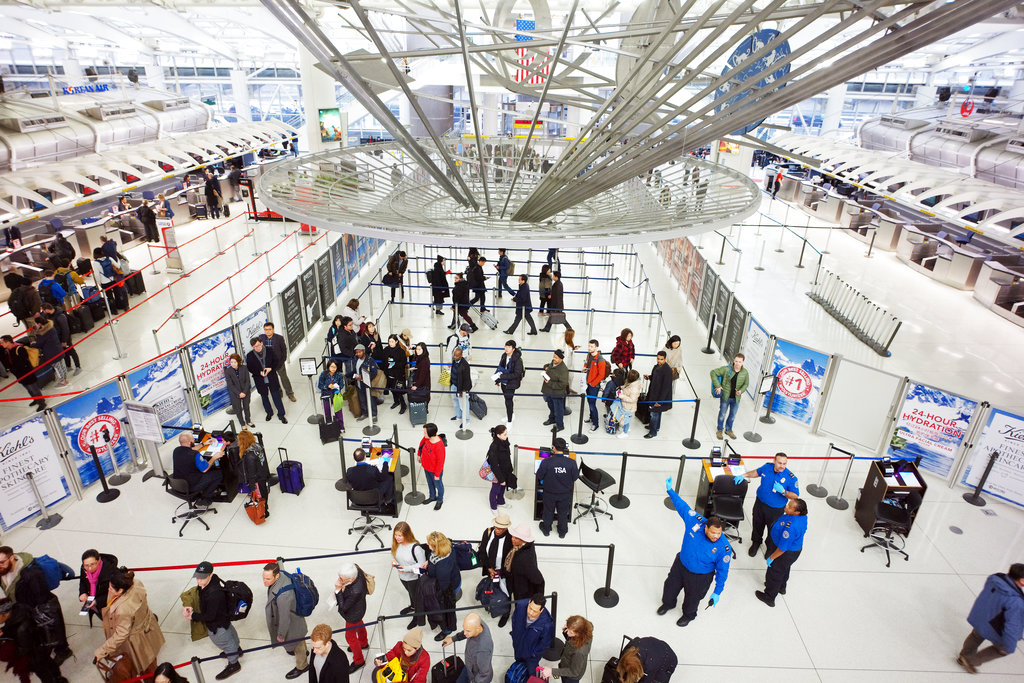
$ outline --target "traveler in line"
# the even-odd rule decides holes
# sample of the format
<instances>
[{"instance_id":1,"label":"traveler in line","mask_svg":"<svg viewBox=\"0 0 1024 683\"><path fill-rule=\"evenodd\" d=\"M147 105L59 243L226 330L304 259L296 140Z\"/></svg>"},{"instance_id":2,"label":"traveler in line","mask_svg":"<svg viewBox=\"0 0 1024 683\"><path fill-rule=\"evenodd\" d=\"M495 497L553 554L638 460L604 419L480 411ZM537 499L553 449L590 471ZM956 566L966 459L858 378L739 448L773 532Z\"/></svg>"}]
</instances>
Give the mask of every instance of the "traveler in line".
<instances>
[{"instance_id":1,"label":"traveler in line","mask_svg":"<svg viewBox=\"0 0 1024 683\"><path fill-rule=\"evenodd\" d=\"M656 356L656 363L648 377L650 381L646 397L650 407L650 421L647 434L643 438L654 438L659 432L663 413L672 408L672 376L670 367L666 363L667 353L661 349Z\"/></svg>"},{"instance_id":2,"label":"traveler in line","mask_svg":"<svg viewBox=\"0 0 1024 683\"><path fill-rule=\"evenodd\" d=\"M427 611L445 610L439 614L431 614L426 617L432 628L440 628L440 633L435 636L435 641L441 642L456 629L456 619L454 609L461 582L461 574L453 552L451 541L442 533L435 531L428 534L427 543L430 553L427 561L420 566L433 581L435 589L434 598L437 604L432 606L429 595L425 595L424 603Z\"/></svg>"},{"instance_id":3,"label":"traveler in line","mask_svg":"<svg viewBox=\"0 0 1024 683\"><path fill-rule=\"evenodd\" d=\"M426 423L423 428L424 435L418 447L417 458L423 468L427 482L429 495L427 499L421 504L426 505L435 501L434 509L439 510L443 504L444 494L444 488L442 477L446 453L444 441L438 434L437 424L432 423Z\"/></svg>"},{"instance_id":4,"label":"traveler in line","mask_svg":"<svg viewBox=\"0 0 1024 683\"><path fill-rule=\"evenodd\" d=\"M407 409L407 401L406 396L408 389L408 359L397 335L391 334L388 338L387 346L384 350L384 358L383 369L387 378L387 387L392 394L393 402L391 408L400 408L399 414L404 414Z\"/></svg>"},{"instance_id":5,"label":"traveler in line","mask_svg":"<svg viewBox=\"0 0 1024 683\"><path fill-rule=\"evenodd\" d=\"M270 352L273 360L273 369L277 374L281 386L291 402L296 402L296 398L292 389L292 385L287 374L286 363L288 355L288 349L284 337L276 333L274 324L268 321L263 327L264 333L259 337Z\"/></svg>"},{"instance_id":6,"label":"traveler in line","mask_svg":"<svg viewBox=\"0 0 1024 683\"><path fill-rule=\"evenodd\" d=\"M110 582L108 606L103 610L103 627L107 640L94 651L94 660L110 659L122 654L130 668L125 672L128 678L152 673L156 667L158 654L165 641L158 620L149 607L145 588L142 583L134 579L134 572L121 567L115 573Z\"/></svg>"},{"instance_id":7,"label":"traveler in line","mask_svg":"<svg viewBox=\"0 0 1024 683\"><path fill-rule=\"evenodd\" d=\"M511 326L504 333L510 335L515 332L521 320L525 317L530 329L527 335L534 335L538 334L537 328L531 313L533 309L531 299L530 289L527 283L528 276L522 273L519 277L519 284L518 291L514 292L513 301L516 305L516 315Z\"/></svg>"},{"instance_id":8,"label":"traveler in line","mask_svg":"<svg viewBox=\"0 0 1024 683\"><path fill-rule=\"evenodd\" d=\"M69 368L72 362L76 366L73 375L78 376L81 371L81 364L79 356L73 345L68 317L63 308L50 303L43 303L41 309L42 315L52 322L57 332L62 347L64 362Z\"/></svg>"},{"instance_id":9,"label":"traveler in line","mask_svg":"<svg viewBox=\"0 0 1024 683\"><path fill-rule=\"evenodd\" d=\"M414 614L413 618L408 627L410 629L426 624L422 599L420 578L422 573L422 564L427 561L427 554L416 538L410 526L407 522L402 521L395 524L392 542L392 567L397 571L402 586L409 595L410 604L401 610L400 614Z\"/></svg>"},{"instance_id":10,"label":"traveler in line","mask_svg":"<svg viewBox=\"0 0 1024 683\"><path fill-rule=\"evenodd\" d=\"M343 391L345 386L345 376L339 368L339 363L332 358L327 361L324 369L318 377L317 386L319 391L325 418L328 422L333 420L338 422L340 428L344 430L343 406L339 400L338 411L334 409L334 396Z\"/></svg>"},{"instance_id":11,"label":"traveler in line","mask_svg":"<svg viewBox=\"0 0 1024 683\"><path fill-rule=\"evenodd\" d=\"M281 422L287 424L278 375L272 366L273 358L261 339L255 337L250 340L251 349L248 353L246 359L246 365L252 377L256 390L260 394L266 415L266 421L270 421L273 417L273 410L271 404L271 398L278 412Z\"/></svg>"},{"instance_id":12,"label":"traveler in line","mask_svg":"<svg viewBox=\"0 0 1024 683\"><path fill-rule=\"evenodd\" d=\"M464 655L465 666L454 683L491 683L493 676L493 671L491 662L493 655L493 640L489 629L478 614L471 612L464 617L462 631L446 637L442 642L445 647L452 646L454 642L466 640Z\"/></svg>"},{"instance_id":13,"label":"traveler in line","mask_svg":"<svg viewBox=\"0 0 1024 683\"><path fill-rule=\"evenodd\" d=\"M241 466L241 480L249 487L250 491L258 491L258 496L265 501L265 517L270 518L269 496L270 486L269 481L271 476L267 456L263 447L257 440L253 433L246 428L238 433L238 449Z\"/></svg>"},{"instance_id":14,"label":"traveler in line","mask_svg":"<svg viewBox=\"0 0 1024 683\"><path fill-rule=\"evenodd\" d=\"M373 661L376 667L382 667L395 659L402 672L405 683L427 683L430 670L430 656L422 647L423 633L421 628L417 627L409 630L395 646L382 657L378 657Z\"/></svg>"},{"instance_id":15,"label":"traveler in line","mask_svg":"<svg viewBox=\"0 0 1024 683\"><path fill-rule=\"evenodd\" d=\"M486 455L486 463L490 467L493 478L489 495L490 510L495 513L499 506L505 505L505 489L517 489L517 479L513 469L511 458L511 448L508 440L509 436L509 431L506 425L500 424L490 429L492 440Z\"/></svg>"},{"instance_id":16,"label":"traveler in line","mask_svg":"<svg viewBox=\"0 0 1024 683\"><path fill-rule=\"evenodd\" d=\"M722 366L710 372L714 397L720 398L720 407L718 412L716 438L723 439L723 430L730 439L738 438L732 430L734 421L742 395L749 383L748 371L743 367L745 358L744 354L738 352L735 356L731 365Z\"/></svg>"},{"instance_id":17,"label":"traveler in line","mask_svg":"<svg viewBox=\"0 0 1024 683\"><path fill-rule=\"evenodd\" d=\"M983 589L976 599L967 618L972 630L965 640L956 661L970 673L977 673L977 668L986 663L1014 653L1024 633L1024 563L1013 563L1007 573L998 573L988 576ZM986 639L992 645L978 650Z\"/></svg>"},{"instance_id":18,"label":"traveler in line","mask_svg":"<svg viewBox=\"0 0 1024 683\"><path fill-rule=\"evenodd\" d=\"M366 630L362 623L366 611L367 585L365 573L354 563L346 563L341 566L334 586L338 612L345 621L345 636L349 649L353 654L352 663L348 670L350 675L362 668L365 663L363 648L369 648Z\"/></svg>"},{"instance_id":19,"label":"traveler in line","mask_svg":"<svg viewBox=\"0 0 1024 683\"><path fill-rule=\"evenodd\" d=\"M83 552L81 568L79 574L79 600L83 609L88 610L90 626L94 615L102 617L102 609L107 606L109 593L109 583L117 569L117 557L109 554L100 554L96 549L90 549Z\"/></svg>"},{"instance_id":20,"label":"traveler in line","mask_svg":"<svg viewBox=\"0 0 1024 683\"><path fill-rule=\"evenodd\" d=\"M16 343L11 335L2 335L0 339L0 347L2 351L1 359L4 367L8 369L25 389L29 395L36 397L28 405L36 405L36 412L40 412L46 409L47 405L42 396L41 388L34 367L30 361L28 351L24 345Z\"/></svg>"},{"instance_id":21,"label":"traveler in line","mask_svg":"<svg viewBox=\"0 0 1024 683\"><path fill-rule=\"evenodd\" d=\"M244 361L238 353L232 353L229 357L229 363L224 369L224 376L232 407L241 424L251 428L255 428L251 415L251 404L252 382L248 369L243 367Z\"/></svg>"},{"instance_id":22,"label":"traveler in line","mask_svg":"<svg viewBox=\"0 0 1024 683\"><path fill-rule=\"evenodd\" d=\"M616 400L612 403L611 417L621 424L621 428L618 438L627 438L632 419L637 409L642 386L639 372L632 368L626 375L624 385L619 388Z\"/></svg>"},{"instance_id":23,"label":"traveler in line","mask_svg":"<svg viewBox=\"0 0 1024 683\"><path fill-rule=\"evenodd\" d=\"M308 670L308 650L304 639L307 633L307 626L304 618L295 613L296 601L295 593L289 580L281 571L278 562L272 562L265 565L262 574L263 585L267 588L267 597L265 609L266 622L271 642L284 643L288 641L299 641L285 645L285 651L290 655L294 655L295 667L285 675L286 680L296 679Z\"/></svg>"},{"instance_id":24,"label":"traveler in line","mask_svg":"<svg viewBox=\"0 0 1024 683\"><path fill-rule=\"evenodd\" d=\"M433 306L436 315L444 315L443 310L443 306L445 299L449 298L450 292L445 265L446 259L439 255L431 271L428 272L428 282L431 286Z\"/></svg>"},{"instance_id":25,"label":"traveler in line","mask_svg":"<svg viewBox=\"0 0 1024 683\"><path fill-rule=\"evenodd\" d=\"M549 410L548 418L543 424L544 426L555 425L555 432L564 430L565 400L569 384L569 372L564 362L565 354L561 349L555 349L551 363L543 365L541 392Z\"/></svg>"},{"instance_id":26,"label":"traveler in line","mask_svg":"<svg viewBox=\"0 0 1024 683\"><path fill-rule=\"evenodd\" d=\"M586 671L593 638L593 624L579 614L568 617L562 631L564 643L560 657L558 667L543 667L540 672L540 678L548 679L552 677L561 679L563 683L579 683Z\"/></svg>"},{"instance_id":27,"label":"traveler in line","mask_svg":"<svg viewBox=\"0 0 1024 683\"><path fill-rule=\"evenodd\" d=\"M228 665L216 676L216 680L223 680L242 670L239 661L241 648L238 633L231 622L232 610L223 582L214 572L214 566L208 561L198 563L193 575L198 588L198 610L192 607L185 606L182 613L185 619L205 625L210 639L227 656Z\"/></svg>"},{"instance_id":28,"label":"traveler in line","mask_svg":"<svg viewBox=\"0 0 1024 683\"><path fill-rule=\"evenodd\" d=\"M552 324L562 324L568 329L573 329L567 320L564 301L564 289L561 280L561 275L560 271L554 271L551 273L552 283L551 288L547 303L549 316L546 325L541 331L546 332L550 331Z\"/></svg>"},{"instance_id":29,"label":"traveler in line","mask_svg":"<svg viewBox=\"0 0 1024 683\"><path fill-rule=\"evenodd\" d=\"M310 658L309 677L309 683L349 683L350 666L346 653L332 638L332 630L328 624L317 624L311 632L311 646L312 654Z\"/></svg>"},{"instance_id":30,"label":"traveler in line","mask_svg":"<svg viewBox=\"0 0 1024 683\"><path fill-rule=\"evenodd\" d=\"M515 341L509 338L504 345L504 353L501 357L495 375L495 384L499 386L504 398L507 425L512 425L514 417L514 394L520 387L525 374L525 366L522 359L522 351L518 349Z\"/></svg>"},{"instance_id":31,"label":"traveler in line","mask_svg":"<svg viewBox=\"0 0 1024 683\"><path fill-rule=\"evenodd\" d=\"M529 598L515 601L512 616L512 629L511 634L515 661L523 663L526 667L527 672L536 672L541 657L552 643L554 636L554 623L550 613L546 608L546 597L540 593Z\"/></svg>"}]
</instances>

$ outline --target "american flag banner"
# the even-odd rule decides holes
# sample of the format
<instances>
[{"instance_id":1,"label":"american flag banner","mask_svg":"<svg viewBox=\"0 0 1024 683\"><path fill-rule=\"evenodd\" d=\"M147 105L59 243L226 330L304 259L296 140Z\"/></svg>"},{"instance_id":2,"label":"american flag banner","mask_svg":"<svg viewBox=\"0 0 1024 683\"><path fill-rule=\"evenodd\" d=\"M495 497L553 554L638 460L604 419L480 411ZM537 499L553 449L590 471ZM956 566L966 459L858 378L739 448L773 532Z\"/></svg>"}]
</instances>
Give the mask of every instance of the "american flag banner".
<instances>
[{"instance_id":1,"label":"american flag banner","mask_svg":"<svg viewBox=\"0 0 1024 683\"><path fill-rule=\"evenodd\" d=\"M546 76L550 74L550 65L546 54L542 57L543 61L537 73L533 73L530 68L537 56L534 51L524 47L516 49L516 63L528 68L517 68L515 72L515 81L531 84L543 84ZM535 20L529 19L516 19L516 30L531 31L536 30ZM518 42L526 42L534 40L532 36L517 34L514 39Z\"/></svg>"}]
</instances>

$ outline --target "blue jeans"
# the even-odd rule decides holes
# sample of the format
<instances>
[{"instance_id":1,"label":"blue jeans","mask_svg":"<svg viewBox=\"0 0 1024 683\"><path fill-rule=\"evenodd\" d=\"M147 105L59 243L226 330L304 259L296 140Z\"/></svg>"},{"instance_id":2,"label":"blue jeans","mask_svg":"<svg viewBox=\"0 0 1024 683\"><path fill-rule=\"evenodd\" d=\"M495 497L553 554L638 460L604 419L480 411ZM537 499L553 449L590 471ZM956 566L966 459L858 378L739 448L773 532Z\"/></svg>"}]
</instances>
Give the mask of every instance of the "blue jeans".
<instances>
[{"instance_id":1,"label":"blue jeans","mask_svg":"<svg viewBox=\"0 0 1024 683\"><path fill-rule=\"evenodd\" d=\"M660 428L661 420L663 412L657 412L652 408L650 415L650 420L648 428L649 433L656 436Z\"/></svg>"},{"instance_id":2,"label":"blue jeans","mask_svg":"<svg viewBox=\"0 0 1024 683\"><path fill-rule=\"evenodd\" d=\"M501 296L502 291L506 291L514 296L517 292L511 288L508 284L508 274L499 272L498 277L498 296Z\"/></svg>"},{"instance_id":3,"label":"blue jeans","mask_svg":"<svg viewBox=\"0 0 1024 683\"><path fill-rule=\"evenodd\" d=\"M549 411L549 419L554 421L559 429L564 428L565 396L557 396L545 395L544 399L547 404Z\"/></svg>"},{"instance_id":4,"label":"blue jeans","mask_svg":"<svg viewBox=\"0 0 1024 683\"><path fill-rule=\"evenodd\" d=\"M588 385L586 390L587 400L589 407L589 419L594 426L599 424L598 412L596 407L597 399L596 397L599 395L599 386L590 386Z\"/></svg>"},{"instance_id":5,"label":"blue jeans","mask_svg":"<svg viewBox=\"0 0 1024 683\"><path fill-rule=\"evenodd\" d=\"M732 430L735 417L739 404L737 398L722 398L720 401L720 407L717 420L717 430L722 431L724 422L724 429L731 431Z\"/></svg>"},{"instance_id":6,"label":"blue jeans","mask_svg":"<svg viewBox=\"0 0 1024 683\"><path fill-rule=\"evenodd\" d=\"M425 477L427 482L429 498L436 499L437 502L443 502L444 490L442 479L443 473L435 476L434 474L428 471L424 470Z\"/></svg>"},{"instance_id":7,"label":"blue jeans","mask_svg":"<svg viewBox=\"0 0 1024 683\"><path fill-rule=\"evenodd\" d=\"M456 419L461 423L463 419L463 402L468 400L468 396L464 396L460 397L454 387L452 386L451 391L453 402L453 406Z\"/></svg>"},{"instance_id":8,"label":"blue jeans","mask_svg":"<svg viewBox=\"0 0 1024 683\"><path fill-rule=\"evenodd\" d=\"M628 434L633 414L623 408L621 401L617 400L612 404L611 413L614 419L620 422L624 434Z\"/></svg>"},{"instance_id":9,"label":"blue jeans","mask_svg":"<svg viewBox=\"0 0 1024 683\"><path fill-rule=\"evenodd\" d=\"M549 248L547 254L546 261L548 265L553 267L553 264L557 257L557 248Z\"/></svg>"}]
</instances>

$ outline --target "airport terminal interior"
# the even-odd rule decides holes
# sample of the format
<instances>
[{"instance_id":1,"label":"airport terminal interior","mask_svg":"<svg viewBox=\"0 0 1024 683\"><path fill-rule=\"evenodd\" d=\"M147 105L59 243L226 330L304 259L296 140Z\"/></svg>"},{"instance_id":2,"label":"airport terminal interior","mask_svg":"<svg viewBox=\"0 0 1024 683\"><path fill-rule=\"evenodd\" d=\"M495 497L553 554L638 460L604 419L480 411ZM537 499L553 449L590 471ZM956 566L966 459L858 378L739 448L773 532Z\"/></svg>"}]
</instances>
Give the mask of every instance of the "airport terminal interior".
<instances>
[{"instance_id":1,"label":"airport terminal interior","mask_svg":"<svg viewBox=\"0 0 1024 683\"><path fill-rule=\"evenodd\" d=\"M353 561L376 579L367 601L368 662L347 680L383 683L371 660L399 643L407 632L409 598L391 561L392 527L405 521L421 543L434 531L475 546L498 515L534 547L557 637L540 662L557 667L566 619L578 614L594 625L584 683L617 683L613 660L633 637L657 637L675 654L670 680L818 682L1024 680L1021 650L975 665L961 654L971 611L990 577L1024 560L1024 254L1024 4L1006 0L439 0L13 1L0 0L0 218L3 229L0 347L0 546L78 567L87 548L114 556L142 584L164 640L156 656L189 681L213 681L229 662L210 638L194 639L181 602L201 561L253 589L250 615L234 622L244 654L233 680L278 681L296 673L296 658L270 643L262 571L268 561L309 576L320 590L307 625L327 624L344 650L346 624L331 600L340 567ZM246 426L226 385L229 356L263 367L251 343L270 321L287 346L278 405L251 395L251 419L273 474L263 521L228 454L218 490L205 497L189 486L172 453L184 434L230 441ZM807 531L783 592L765 602L766 547L750 548L759 479L738 488L733 478L770 464L782 452L807 510ZM419 373L371 387L343 361L337 395L317 383L339 351L329 332L337 318L374 324L383 348L393 334L429 353L429 401L412 387ZM661 615L663 586L695 519L673 507L668 487L697 514L722 516L731 550L717 565L726 582L701 596L696 618L680 626L682 596ZM95 681L104 625L80 610L78 577L55 587L72 655L59 666L67 681ZM535 474L559 438L593 477L574 482L567 533L545 532L541 513L554 497ZM613 375L599 383L598 424L587 424L588 342L595 339L610 370L621 361L627 331L636 350L621 364L637 370L643 393L626 431ZM463 569L455 620L477 612L493 636L493 680L517 683L511 627L479 605L480 568ZM364 535L347 473L364 447L396 491ZM458 340L457 277L470 283L468 364L473 388L457 396L445 383ZM417 457L426 421L446 436L443 506L427 500L427 476ZM495 511L486 459L498 425L506 425L517 482ZM548 368L559 354L570 371L563 430L549 411ZM525 369L508 419L499 366L511 339ZM737 354L749 379L725 425L716 388L729 388ZM1020 630L1024 598L1018 581L1001 628ZM432 665L451 655L425 626L422 646ZM533 315L513 325L523 275ZM389 363L378 347L367 362ZM663 349L674 372L658 369Z\"/></svg>"}]
</instances>

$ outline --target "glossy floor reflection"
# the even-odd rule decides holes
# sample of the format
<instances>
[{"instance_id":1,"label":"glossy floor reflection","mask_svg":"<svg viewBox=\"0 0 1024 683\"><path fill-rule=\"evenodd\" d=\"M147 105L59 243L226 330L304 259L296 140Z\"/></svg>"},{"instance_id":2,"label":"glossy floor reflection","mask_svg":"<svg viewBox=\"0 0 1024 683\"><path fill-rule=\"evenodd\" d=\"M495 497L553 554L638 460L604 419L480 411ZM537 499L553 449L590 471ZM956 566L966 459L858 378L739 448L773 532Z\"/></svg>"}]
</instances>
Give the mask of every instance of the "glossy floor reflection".
<instances>
[{"instance_id":1,"label":"glossy floor reflection","mask_svg":"<svg viewBox=\"0 0 1024 683\"><path fill-rule=\"evenodd\" d=\"M677 475L680 455L704 455L714 440L714 416L707 394L707 373L723 359L699 353L706 334L659 264L651 246L637 249L665 317L659 337L657 321L626 312L645 310L651 299L642 288L628 289L597 277L616 277L632 285L644 279L629 257L589 254L585 271L574 253L562 254L565 273L569 292L590 288L591 296L567 294L567 306L620 312L570 315L581 344L596 336L607 353L622 326L634 329L638 353L654 354L670 330L683 338L686 366L697 396L683 379L675 384L676 399L705 399L696 424L700 450L684 450L679 441L689 436L694 404L675 404L658 439L644 440L640 424L626 440L590 431L581 458L621 479L622 451L663 456L668 459L628 458L622 491L631 503L599 523L581 519L561 542L553 534L537 552L548 592L557 591L559 626L569 614L583 614L596 625L587 683L598 683L605 660L617 653L623 635L654 635L671 643L680 660L674 681L946 681L965 677L953 658L969 629L964 618L985 576L1024 559L1024 511L994 501L991 516L960 501L960 491L934 478L908 544L909 562L896 558L888 570L880 551L859 552L865 540L851 509L841 513L811 495L808 543L774 609L762 605L752 594L763 582L764 562L741 545L720 603L683 630L674 625L678 613L656 617L663 580L681 539L681 519L664 505L664 478ZM796 239L783 237L784 254L773 252L779 232L737 228L732 239L745 251L728 253L722 270L740 299L774 334L1019 411L1024 369L1000 360L1024 341L1024 331L981 308L970 298L914 273L886 253L863 258L863 245L837 232L822 263L853 280L907 321L888 360L869 351L804 295L814 269L794 269ZM65 520L50 532L23 525L6 535L3 543L75 564L83 549L95 547L135 567L305 557L353 550L355 539L346 532L355 517L333 485L342 473L338 446L321 446L315 428L304 421L314 410L308 387L296 381L297 403L286 403L290 424L257 420L276 464L277 445L304 464L306 488L298 497L272 490L272 518L255 528L236 502L207 517L210 531L192 523L180 539L170 517L177 503L153 480L143 483L136 473L113 504L101 505L90 488L84 500L59 506ZM468 422L473 438L456 440L450 396L435 390L429 415L449 437L443 509L403 506L401 514L421 540L435 528L454 538L478 539L490 518L486 485L477 475L489 442L488 428L502 420L501 397L487 396L488 417ZM81 389L135 365L181 339L176 320L151 335L173 310L166 292L130 314L117 330L130 355L124 362L111 360L109 332L93 338L82 358L88 369L72 385ZM168 641L160 658L175 663L218 654L209 641L191 642L177 596L190 585L191 570L139 572ZM540 398L520 397L512 430L525 497L508 503L514 523L533 518L532 448L550 438ZM755 424L751 403L743 401L736 432L756 427L765 440L756 445L741 440L733 445L746 456L766 456L782 449L794 456L824 456L829 440L782 418L773 425ZM382 287L362 305L380 315L382 335L408 327L416 341L443 342L448 317L430 315L423 289L407 288L405 304L382 309ZM178 307L216 284L253 250L242 218L224 228L225 254L175 287ZM76 658L63 667L71 681L92 680L91 653L102 640L101 629L77 615L76 586L63 585L59 590ZM406 603L385 551L359 555L359 565L377 576L377 591L369 600L367 619L396 614ZM222 577L246 580L256 593L255 612L238 626L244 648L268 644L258 564L217 570ZM321 589L321 603L308 622L344 626L325 598L341 559L289 562L314 577ZM279 650L246 655L239 681L281 681L293 661ZM226 284L188 308L182 323L188 338L225 312ZM516 333L527 349L523 394L539 391L539 366L550 359L553 339ZM843 484L841 466L795 459L789 464L805 485L818 480L834 495ZM498 330L474 334L472 363L486 379L506 337ZM244 272L234 285L236 294L258 288L238 316L269 299L265 265L257 258L257 269ZM385 405L380 412L383 439L396 424L401 444L416 445L422 432ZM1024 679L1024 660L1019 652L985 667L986 681ZM401 639L406 618L385 621L370 630L371 654ZM616 608L597 606L593 594L605 584L607 551L606 544L616 545L611 585L620 597ZM501 677L512 660L511 638L488 617L495 639L495 675ZM437 251L412 246L409 283L419 285ZM298 379L298 356L319 354L327 323L291 356L290 375ZM698 462L686 461L679 490L691 504L697 488ZM198 264L219 250L211 235L198 240L186 256ZM260 250L282 240L280 224L254 226ZM868 467L857 461L843 495L852 504ZM344 453L350 453L366 424L349 418ZM274 294L299 271L293 262L275 277ZM465 572L463 605L470 604L478 574ZM302 238L270 257L270 269L278 269ZM752 271L761 240L770 240L762 272ZM786 206L766 200L765 211L783 221ZM151 294L169 280L163 273L146 277ZM207 681L223 667L222 660L202 665ZM535 250L529 272L537 273L545 250ZM718 249L717 237L704 236L705 252ZM6 422L19 418L21 409L4 407ZM575 431L580 407L576 400L568 423ZM366 667L352 680L369 683L372 671ZM429 636L425 642L433 659L441 652ZM644 372L654 360L646 355L636 363ZM365 268L359 288L382 261ZM511 319L509 309L497 309L503 325ZM164 463L170 463L170 443L160 449ZM204 226L185 226L183 234L199 234ZM527 254L514 254L519 271ZM321 242L307 253L323 253ZM372 538L361 549L377 548Z\"/></svg>"}]
</instances>

